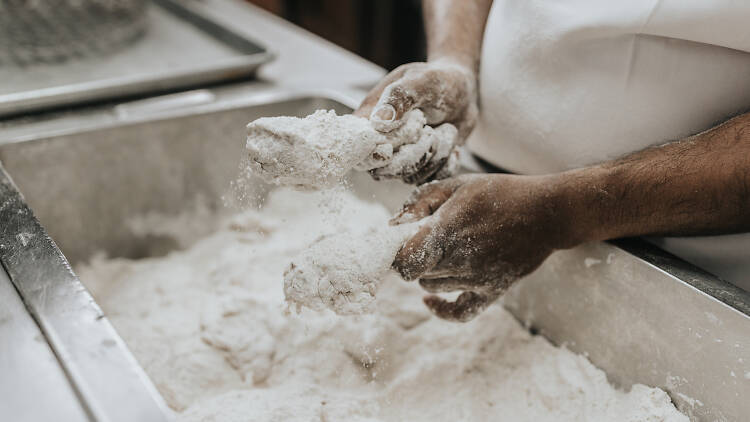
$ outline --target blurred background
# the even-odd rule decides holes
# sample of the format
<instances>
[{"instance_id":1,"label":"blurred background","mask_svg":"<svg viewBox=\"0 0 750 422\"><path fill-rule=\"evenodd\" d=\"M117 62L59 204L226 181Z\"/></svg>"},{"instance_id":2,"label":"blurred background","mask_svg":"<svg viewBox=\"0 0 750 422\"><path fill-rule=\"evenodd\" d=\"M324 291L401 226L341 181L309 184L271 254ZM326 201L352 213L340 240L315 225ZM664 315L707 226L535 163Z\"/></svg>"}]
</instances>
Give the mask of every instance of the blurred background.
<instances>
[{"instance_id":1,"label":"blurred background","mask_svg":"<svg viewBox=\"0 0 750 422\"><path fill-rule=\"evenodd\" d=\"M383 67L390 70L404 63L424 60L426 53L420 0L247 0L253 3Z\"/></svg>"}]
</instances>

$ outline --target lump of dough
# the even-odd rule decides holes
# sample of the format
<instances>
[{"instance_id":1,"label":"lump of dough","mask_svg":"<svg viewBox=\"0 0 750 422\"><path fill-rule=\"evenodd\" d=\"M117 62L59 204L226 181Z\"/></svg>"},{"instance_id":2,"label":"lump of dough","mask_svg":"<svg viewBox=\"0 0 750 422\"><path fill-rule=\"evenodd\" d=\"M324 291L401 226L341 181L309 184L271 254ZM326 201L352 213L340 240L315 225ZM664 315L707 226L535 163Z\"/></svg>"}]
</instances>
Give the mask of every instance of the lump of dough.
<instances>
[{"instance_id":1,"label":"lump of dough","mask_svg":"<svg viewBox=\"0 0 750 422\"><path fill-rule=\"evenodd\" d=\"M298 311L302 306L317 310L329 309L340 315L349 315L371 313L374 309L374 303L378 284L390 269L397 252L409 236L416 231L415 223L396 226L388 226L384 229L377 230L373 228L363 233L349 232L342 232L320 237L313 244L292 260L284 274L284 292L287 303L296 305Z\"/></svg>"},{"instance_id":2,"label":"lump of dough","mask_svg":"<svg viewBox=\"0 0 750 422\"><path fill-rule=\"evenodd\" d=\"M445 124L436 129L426 125L426 120L421 110L411 110L404 119L403 125L388 133L381 133L373 129L368 119L351 115L338 116L334 110L319 110L305 118L287 117L288 116L260 118L247 125L247 147L251 168L267 182L307 189L321 189L338 183L351 169L364 171L386 166L392 161L395 152L402 146L416 144L422 139L433 136L454 137L457 131L451 124Z\"/></svg>"}]
</instances>

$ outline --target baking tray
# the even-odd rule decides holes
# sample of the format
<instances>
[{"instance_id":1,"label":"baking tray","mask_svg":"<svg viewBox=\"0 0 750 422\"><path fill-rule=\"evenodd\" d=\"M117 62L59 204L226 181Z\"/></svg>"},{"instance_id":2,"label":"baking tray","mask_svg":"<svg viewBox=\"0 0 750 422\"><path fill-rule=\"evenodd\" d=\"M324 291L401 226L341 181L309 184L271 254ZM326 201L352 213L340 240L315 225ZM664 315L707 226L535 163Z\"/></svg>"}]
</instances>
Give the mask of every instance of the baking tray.
<instances>
[{"instance_id":1,"label":"baking tray","mask_svg":"<svg viewBox=\"0 0 750 422\"><path fill-rule=\"evenodd\" d=\"M273 59L273 54L256 42L232 31L206 17L202 4L193 0L153 0L147 11L146 33L132 45L111 54L51 65L42 64L24 67L0 64L0 116L16 115L46 109L128 96L133 96L250 77L260 65Z\"/></svg>"}]
</instances>

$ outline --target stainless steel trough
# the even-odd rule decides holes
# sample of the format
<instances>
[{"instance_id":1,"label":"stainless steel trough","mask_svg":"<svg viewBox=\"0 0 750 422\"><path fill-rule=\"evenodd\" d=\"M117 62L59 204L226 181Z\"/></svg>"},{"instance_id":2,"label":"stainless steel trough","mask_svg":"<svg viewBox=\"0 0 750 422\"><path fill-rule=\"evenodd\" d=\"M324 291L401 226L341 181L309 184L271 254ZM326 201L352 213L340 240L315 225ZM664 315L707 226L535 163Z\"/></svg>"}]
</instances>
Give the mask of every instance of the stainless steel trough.
<instances>
[{"instance_id":1,"label":"stainless steel trough","mask_svg":"<svg viewBox=\"0 0 750 422\"><path fill-rule=\"evenodd\" d=\"M53 352L63 378L87 415L94 420L161 420L168 414L158 394L68 264L84 260L100 249L112 256L141 257L156 253L153 242L130 231L123 221L147 212L176 214L199 199L218 212L224 210L222 198L237 175L243 151L244 124L258 117L276 115L305 115L321 107L346 113L358 98L335 92L320 93L285 91L254 83L184 93L142 102L90 110L84 113L0 123L0 259L14 286L41 329L45 340L35 345ZM613 382L626 388L637 381L666 389L681 409L699 421L741 421L750 418L750 295L638 240L591 244L554 254L543 267L515 287L505 298L505 305L521 320L558 344L586 354L592 362L606 371ZM355 190L379 198L395 209L410 189L402 185L355 182Z\"/></svg>"}]
</instances>

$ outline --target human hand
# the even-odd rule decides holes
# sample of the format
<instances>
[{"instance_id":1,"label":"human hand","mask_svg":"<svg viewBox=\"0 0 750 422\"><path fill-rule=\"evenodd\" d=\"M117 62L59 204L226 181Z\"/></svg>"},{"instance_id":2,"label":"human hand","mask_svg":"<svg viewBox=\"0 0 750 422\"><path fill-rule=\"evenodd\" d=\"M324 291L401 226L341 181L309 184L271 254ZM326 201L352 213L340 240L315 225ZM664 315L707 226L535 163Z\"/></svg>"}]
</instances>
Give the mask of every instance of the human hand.
<instances>
[{"instance_id":1,"label":"human hand","mask_svg":"<svg viewBox=\"0 0 750 422\"><path fill-rule=\"evenodd\" d=\"M467 67L447 61L436 61L427 63L412 63L401 66L390 73L373 88L353 115L369 118L374 128L382 132L389 132L403 125L405 115L411 110L417 108L424 112L428 125L435 126L445 123L452 123L458 130L458 135L452 141L449 149L435 145L430 148L415 162L373 170L372 175L376 178L400 178L409 183L422 183L431 179L449 177L457 165L457 151L454 147L463 143L475 124L478 115L475 73ZM394 155L394 161L400 162L399 155L398 150Z\"/></svg>"},{"instance_id":2,"label":"human hand","mask_svg":"<svg viewBox=\"0 0 750 422\"><path fill-rule=\"evenodd\" d=\"M391 224L400 224L425 219L419 231L408 240L396 256L393 266L405 280L419 279L420 285L430 293L464 291L453 303L434 295L425 296L424 302L433 313L444 319L464 322L473 318L505 292L512 283L536 269L554 250L574 246L574 237L566 233L568 227L560 211L553 176L475 175L464 175L455 178L429 183L418 188Z\"/></svg>"}]
</instances>

